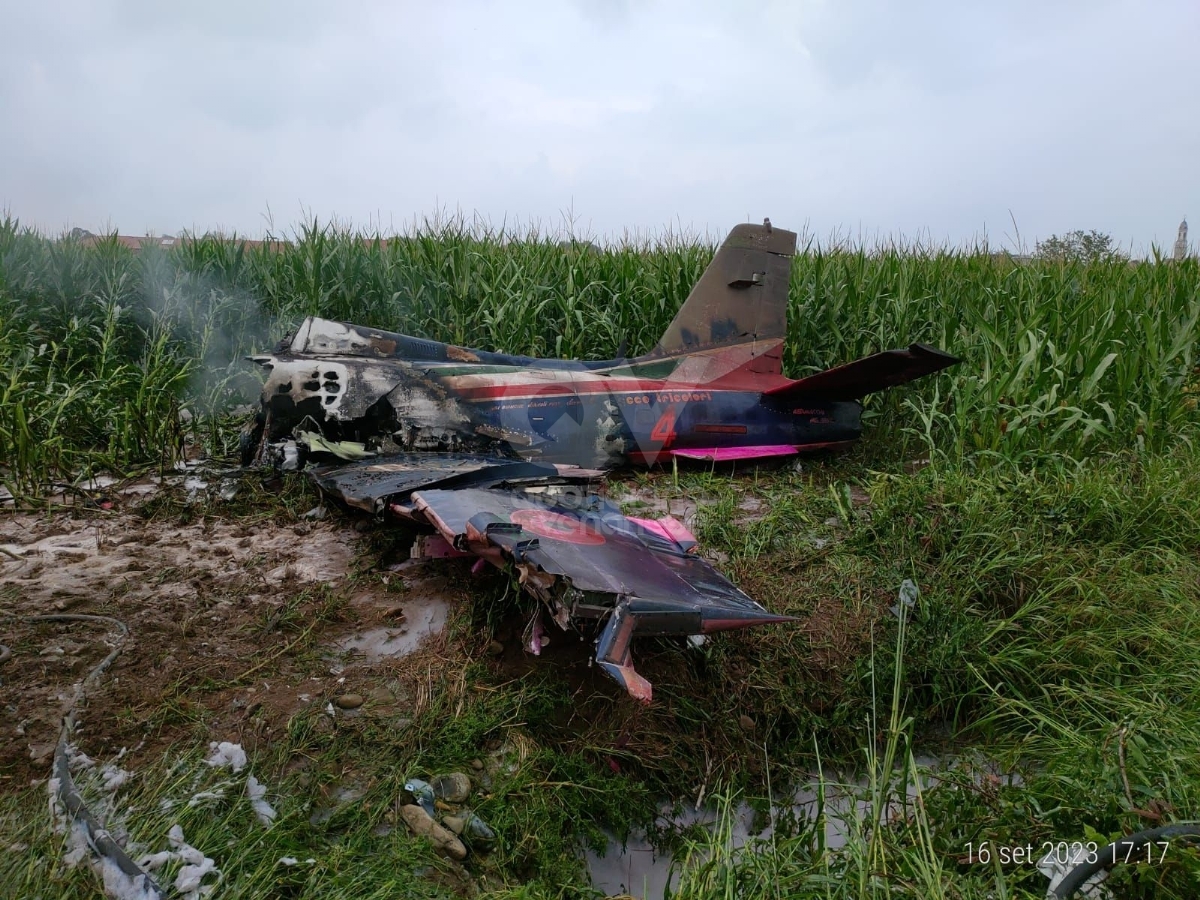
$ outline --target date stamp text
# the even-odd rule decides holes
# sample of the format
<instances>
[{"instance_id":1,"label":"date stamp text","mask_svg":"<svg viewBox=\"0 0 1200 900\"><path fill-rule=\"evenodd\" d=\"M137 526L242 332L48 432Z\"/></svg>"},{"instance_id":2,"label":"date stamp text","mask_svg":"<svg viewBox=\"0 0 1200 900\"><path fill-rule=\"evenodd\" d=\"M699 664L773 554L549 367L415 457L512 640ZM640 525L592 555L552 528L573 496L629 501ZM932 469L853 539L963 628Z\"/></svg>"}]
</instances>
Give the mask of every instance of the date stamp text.
<instances>
[{"instance_id":1,"label":"date stamp text","mask_svg":"<svg viewBox=\"0 0 1200 900\"><path fill-rule=\"evenodd\" d=\"M1065 866L1102 862L1107 866L1126 865L1162 865L1168 856L1170 841L1160 840L1139 844L1124 840L1110 845L1101 845L1095 842L1069 841L1045 841L1040 843L1012 844L1001 844L989 841L970 842L965 845L964 861L968 864L991 865L1039 865L1043 860Z\"/></svg>"}]
</instances>

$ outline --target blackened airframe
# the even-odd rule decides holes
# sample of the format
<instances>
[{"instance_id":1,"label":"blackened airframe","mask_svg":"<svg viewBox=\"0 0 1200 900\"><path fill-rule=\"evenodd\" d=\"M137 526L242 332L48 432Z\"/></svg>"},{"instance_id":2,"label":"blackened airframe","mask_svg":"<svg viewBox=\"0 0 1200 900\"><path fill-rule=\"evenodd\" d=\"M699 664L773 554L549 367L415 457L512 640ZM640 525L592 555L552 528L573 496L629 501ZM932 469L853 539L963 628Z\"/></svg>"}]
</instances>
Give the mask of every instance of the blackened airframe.
<instances>
[{"instance_id":1,"label":"blackened airframe","mask_svg":"<svg viewBox=\"0 0 1200 900\"><path fill-rule=\"evenodd\" d=\"M653 351L635 358L600 361L549 360L479 350L312 317L270 354L251 358L267 370L260 412L246 442L247 458L294 466L316 461L309 474L329 494L380 517L414 523L423 531L412 552L426 556L472 555L501 567L514 566L524 588L540 600L561 628L596 629L596 662L636 699L650 702L652 686L633 669L629 642L636 635L699 635L785 620L752 600L695 554L696 539L675 519L630 518L591 490L607 470L630 464L654 465L674 458L721 461L774 457L845 445L861 435L862 396L939 371L958 360L922 343L891 350L793 381L781 372L789 281L797 234L766 223L734 227ZM540 648L539 617L527 635L534 653Z\"/></svg>"}]
</instances>

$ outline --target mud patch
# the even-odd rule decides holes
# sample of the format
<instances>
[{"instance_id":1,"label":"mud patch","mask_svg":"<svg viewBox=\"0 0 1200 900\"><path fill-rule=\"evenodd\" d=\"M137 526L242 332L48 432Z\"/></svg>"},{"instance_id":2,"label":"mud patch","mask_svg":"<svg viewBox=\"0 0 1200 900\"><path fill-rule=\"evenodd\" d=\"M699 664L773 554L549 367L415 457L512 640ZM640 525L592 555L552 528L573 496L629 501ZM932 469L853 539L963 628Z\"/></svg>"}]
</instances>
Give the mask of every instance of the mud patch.
<instances>
[{"instance_id":1,"label":"mud patch","mask_svg":"<svg viewBox=\"0 0 1200 900\"><path fill-rule=\"evenodd\" d=\"M414 599L407 599L392 615L399 623L391 627L379 627L353 632L335 640L333 646L345 652L363 657L366 661L371 663L408 656L417 650L426 637L441 633L445 627L450 610L450 603L445 597L428 596Z\"/></svg>"},{"instance_id":2,"label":"mud patch","mask_svg":"<svg viewBox=\"0 0 1200 900\"><path fill-rule=\"evenodd\" d=\"M695 531L696 519L700 508L714 504L716 500L701 498L678 497L672 498L657 496L653 482L644 486L630 483L623 486L623 492L615 499L619 502L622 512L627 515L653 519L671 516L679 520L690 530Z\"/></svg>"},{"instance_id":3,"label":"mud patch","mask_svg":"<svg viewBox=\"0 0 1200 900\"><path fill-rule=\"evenodd\" d=\"M89 697L84 719L89 752L111 754L126 746L136 757L149 756L204 721L221 740L253 731L266 738L305 702L299 697L331 694L338 688L311 682L295 661L309 639L303 629L311 627L313 641L347 612L338 598L348 581L354 558L353 534L343 522L296 525L288 516L252 524L202 516L189 523L150 521L131 511L49 514L9 514L0 518L0 631L0 642L13 650L0 672L0 782L21 783L46 774L45 765L57 736L61 714L79 679L110 649L106 629L82 623L31 623L20 617L64 612L104 614L123 620L132 632L105 683ZM234 684L255 692L232 704Z\"/></svg>"}]
</instances>

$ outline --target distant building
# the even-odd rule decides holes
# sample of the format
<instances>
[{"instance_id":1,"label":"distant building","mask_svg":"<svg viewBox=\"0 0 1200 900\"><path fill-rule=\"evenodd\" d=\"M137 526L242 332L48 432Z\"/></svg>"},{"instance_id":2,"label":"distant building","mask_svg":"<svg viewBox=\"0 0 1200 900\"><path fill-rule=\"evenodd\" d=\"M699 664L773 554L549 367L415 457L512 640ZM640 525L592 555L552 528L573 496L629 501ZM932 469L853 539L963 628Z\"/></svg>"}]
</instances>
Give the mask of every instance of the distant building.
<instances>
[{"instance_id":1,"label":"distant building","mask_svg":"<svg viewBox=\"0 0 1200 900\"><path fill-rule=\"evenodd\" d=\"M163 249L169 249L193 239L189 237L176 237L171 235L153 236L135 236L115 234L97 235L84 229L76 227L69 232L68 238L80 241L83 246L92 247L106 241L112 241L135 252L151 246ZM221 240L227 240L244 244L248 250L268 245L271 250L278 250L291 243L284 241L268 241L237 238L225 238L219 235L206 236Z\"/></svg>"},{"instance_id":2,"label":"distant building","mask_svg":"<svg viewBox=\"0 0 1200 900\"><path fill-rule=\"evenodd\" d=\"M155 245L164 248L168 248L177 244L179 239L171 235L155 236L99 235L78 227L71 230L68 236L73 239L78 240L85 246L91 247L95 246L103 241L114 240L120 245L135 251L141 250L145 246Z\"/></svg>"},{"instance_id":3,"label":"distant building","mask_svg":"<svg viewBox=\"0 0 1200 900\"><path fill-rule=\"evenodd\" d=\"M1173 255L1173 259L1177 261L1183 260L1188 254L1188 239L1187 241L1188 229L1187 222L1185 216L1180 225L1178 231L1177 239L1174 245Z\"/></svg>"}]
</instances>

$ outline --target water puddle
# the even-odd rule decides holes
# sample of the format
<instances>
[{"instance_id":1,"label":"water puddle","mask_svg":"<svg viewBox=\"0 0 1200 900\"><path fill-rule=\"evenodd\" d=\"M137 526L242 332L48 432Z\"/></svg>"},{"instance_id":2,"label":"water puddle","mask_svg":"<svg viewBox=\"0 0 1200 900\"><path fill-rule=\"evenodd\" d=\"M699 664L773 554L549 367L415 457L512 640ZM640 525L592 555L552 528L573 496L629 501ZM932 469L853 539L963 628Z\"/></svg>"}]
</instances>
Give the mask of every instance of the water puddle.
<instances>
[{"instance_id":1,"label":"water puddle","mask_svg":"<svg viewBox=\"0 0 1200 900\"><path fill-rule=\"evenodd\" d=\"M671 871L673 855L656 851L644 832L633 832L625 845L612 837L603 855L588 851L586 861L593 887L608 896L627 895L642 900L662 900L668 887L673 891L677 888L678 871ZM805 790L797 793L793 802L773 808L770 823L747 803L739 804L733 811L728 843L732 849L739 849L754 840L770 839L776 817L790 810L799 821L813 820L817 813L817 794L815 790ZM711 829L718 823L719 811L710 805L698 809L691 807L673 815L667 806L661 810L660 826L680 830L696 826ZM849 811L837 809L837 800L826 786L826 843L832 850L845 846L848 823L842 816Z\"/></svg>"},{"instance_id":2,"label":"water puddle","mask_svg":"<svg viewBox=\"0 0 1200 900\"><path fill-rule=\"evenodd\" d=\"M633 832L625 844L611 836L603 855L589 851L584 856L593 887L607 896L626 895L642 900L661 900L668 888L677 888L678 872L671 872L673 857L668 853L658 853L644 832ZM733 810L728 845L737 850L754 840L769 840L774 832L774 823L785 817L793 817L797 823L813 822L820 811L820 780L814 772L811 780L790 796L772 807L769 818L743 802ZM825 846L832 850L843 849L853 834L861 833L872 819L869 785L864 778L839 782L828 775L824 787ZM689 807L674 815L670 804L660 808L659 827L681 830L693 826L711 828L718 822L719 812L713 806ZM967 761L956 758L939 759L931 756L920 756L915 760L922 775L922 791L927 791L941 780L937 775ZM998 775L998 770L990 764L976 762L971 765L972 776L977 782L999 778L1003 784L1020 785L1019 775ZM897 812L916 797L916 786L910 782L906 784L906 802L896 797L874 818L883 819Z\"/></svg>"},{"instance_id":3,"label":"water puddle","mask_svg":"<svg viewBox=\"0 0 1200 900\"><path fill-rule=\"evenodd\" d=\"M344 651L361 654L368 662L377 662L381 660L406 656L415 651L427 636L441 633L445 626L450 608L449 601L439 597L415 598L403 602L403 621L392 627L380 627L354 632L337 640L334 644Z\"/></svg>"}]
</instances>

